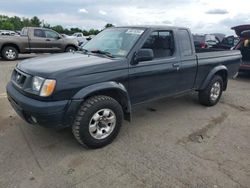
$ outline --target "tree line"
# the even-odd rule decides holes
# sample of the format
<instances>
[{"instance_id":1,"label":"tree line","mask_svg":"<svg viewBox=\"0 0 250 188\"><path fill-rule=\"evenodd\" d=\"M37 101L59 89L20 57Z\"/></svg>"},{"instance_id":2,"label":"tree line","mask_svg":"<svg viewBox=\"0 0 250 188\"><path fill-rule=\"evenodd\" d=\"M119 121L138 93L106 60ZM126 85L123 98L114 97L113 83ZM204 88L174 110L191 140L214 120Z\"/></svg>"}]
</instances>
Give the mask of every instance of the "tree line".
<instances>
[{"instance_id":1,"label":"tree line","mask_svg":"<svg viewBox=\"0 0 250 188\"><path fill-rule=\"evenodd\" d=\"M81 32L82 33L86 36L91 35L95 35L99 33L101 31L97 29L83 30L81 29L76 27L72 28L64 28L63 26L59 25L52 26L49 24L40 19L36 16L35 16L31 18L21 18L17 16L9 17L10 16L0 15L0 30L6 30L19 31L24 27L42 27L52 29L58 32L58 33L70 35L77 32ZM103 27L105 28L109 27L113 27L113 25L109 23L108 23Z\"/></svg>"}]
</instances>

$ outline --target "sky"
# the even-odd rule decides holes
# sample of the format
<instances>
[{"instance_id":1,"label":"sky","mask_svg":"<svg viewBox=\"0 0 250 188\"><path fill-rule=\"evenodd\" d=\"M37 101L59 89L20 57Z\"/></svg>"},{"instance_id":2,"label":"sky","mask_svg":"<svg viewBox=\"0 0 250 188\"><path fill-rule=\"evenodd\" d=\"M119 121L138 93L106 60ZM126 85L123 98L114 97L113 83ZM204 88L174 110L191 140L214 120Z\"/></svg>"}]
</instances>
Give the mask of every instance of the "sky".
<instances>
[{"instance_id":1,"label":"sky","mask_svg":"<svg viewBox=\"0 0 250 188\"><path fill-rule=\"evenodd\" d=\"M62 25L68 28L73 27L77 27L88 30L92 28L98 29L102 29L106 23L111 23L116 26L133 25L161 25L182 26L190 28L193 33L201 33L205 34L210 33L223 33L227 35L235 34L230 28L237 25L246 24L250 24L250 0L190 0L14 0L0 0L0 14L11 16L31 17L36 16L48 23L52 25Z\"/></svg>"}]
</instances>

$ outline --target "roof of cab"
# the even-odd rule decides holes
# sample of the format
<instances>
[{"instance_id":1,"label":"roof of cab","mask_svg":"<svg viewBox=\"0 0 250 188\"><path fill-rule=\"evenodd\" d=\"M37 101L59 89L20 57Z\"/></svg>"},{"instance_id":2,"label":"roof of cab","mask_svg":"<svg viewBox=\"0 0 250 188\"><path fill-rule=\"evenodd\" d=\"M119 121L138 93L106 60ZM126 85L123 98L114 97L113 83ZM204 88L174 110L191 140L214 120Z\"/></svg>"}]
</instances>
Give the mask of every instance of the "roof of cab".
<instances>
[{"instance_id":1,"label":"roof of cab","mask_svg":"<svg viewBox=\"0 0 250 188\"><path fill-rule=\"evenodd\" d=\"M137 28L152 29L187 29L189 28L181 27L172 26L160 25L135 25L131 26L119 26L114 28Z\"/></svg>"}]
</instances>

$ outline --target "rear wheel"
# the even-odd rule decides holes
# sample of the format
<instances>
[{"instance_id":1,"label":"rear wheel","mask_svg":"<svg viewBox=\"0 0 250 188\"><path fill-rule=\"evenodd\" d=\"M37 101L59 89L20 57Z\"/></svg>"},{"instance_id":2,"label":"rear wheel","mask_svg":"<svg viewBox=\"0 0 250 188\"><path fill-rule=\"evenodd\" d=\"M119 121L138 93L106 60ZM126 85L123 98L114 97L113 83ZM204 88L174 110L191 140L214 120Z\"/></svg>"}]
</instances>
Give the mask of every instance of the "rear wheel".
<instances>
[{"instance_id":1,"label":"rear wheel","mask_svg":"<svg viewBox=\"0 0 250 188\"><path fill-rule=\"evenodd\" d=\"M3 48L1 53L3 58L8 61L12 61L17 59L18 57L18 51L15 47L9 46L7 46Z\"/></svg>"},{"instance_id":2,"label":"rear wheel","mask_svg":"<svg viewBox=\"0 0 250 188\"><path fill-rule=\"evenodd\" d=\"M99 148L107 145L111 143L115 139L119 132L120 128L122 124L123 117L123 113L122 108L118 102L112 98L107 96L103 96L99 95L100 96L95 96L90 98L85 102L84 102L79 111L75 119L72 129L73 133L75 137L79 143L86 146L90 148Z\"/></svg>"},{"instance_id":3,"label":"rear wheel","mask_svg":"<svg viewBox=\"0 0 250 188\"><path fill-rule=\"evenodd\" d=\"M215 75L208 85L204 90L200 91L199 92L199 99L200 103L206 106L213 106L217 104L220 99L221 95L222 95L223 87L223 80L220 76L216 75Z\"/></svg>"}]
</instances>

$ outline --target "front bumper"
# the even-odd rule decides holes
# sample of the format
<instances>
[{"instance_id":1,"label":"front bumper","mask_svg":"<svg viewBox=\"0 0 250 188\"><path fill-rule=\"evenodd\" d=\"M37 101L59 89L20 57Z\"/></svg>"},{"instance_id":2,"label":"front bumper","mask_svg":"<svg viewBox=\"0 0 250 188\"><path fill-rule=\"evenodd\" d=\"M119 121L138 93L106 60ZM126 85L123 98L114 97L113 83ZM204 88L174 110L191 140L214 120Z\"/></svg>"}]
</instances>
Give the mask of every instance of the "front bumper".
<instances>
[{"instance_id":1,"label":"front bumper","mask_svg":"<svg viewBox=\"0 0 250 188\"><path fill-rule=\"evenodd\" d=\"M50 127L57 128L70 126L73 119L77 111L81 101L70 100L56 101L39 101L28 97L19 92L13 85L10 81L6 87L8 99L10 103L19 116L23 118L27 122L31 124L38 124L46 127Z\"/></svg>"}]
</instances>

